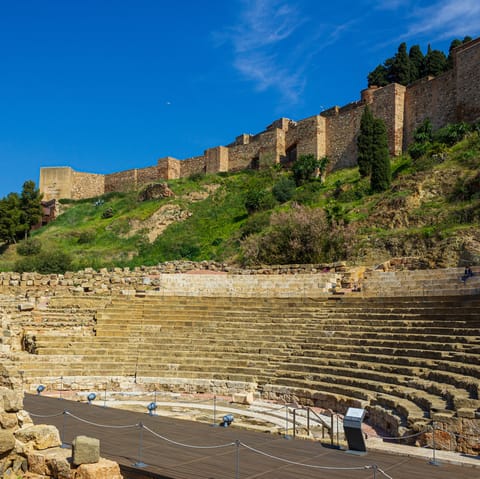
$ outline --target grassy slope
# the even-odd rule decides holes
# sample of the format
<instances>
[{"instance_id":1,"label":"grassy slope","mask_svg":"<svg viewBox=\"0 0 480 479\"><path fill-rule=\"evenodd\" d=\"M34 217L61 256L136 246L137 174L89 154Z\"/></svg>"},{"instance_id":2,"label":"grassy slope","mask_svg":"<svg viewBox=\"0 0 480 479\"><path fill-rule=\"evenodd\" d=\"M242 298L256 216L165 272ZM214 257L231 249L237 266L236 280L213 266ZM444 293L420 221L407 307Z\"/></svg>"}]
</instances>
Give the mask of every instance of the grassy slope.
<instances>
[{"instance_id":1,"label":"grassy slope","mask_svg":"<svg viewBox=\"0 0 480 479\"><path fill-rule=\"evenodd\" d=\"M169 185L176 195L172 198L139 202L135 193L105 195L103 204L97 207L94 200L73 201L57 220L34 234L46 248L61 249L73 255L75 269L90 266L96 268L120 265L151 265L167 260L180 259L233 261L237 256L242 236L248 230L258 231L265 224L271 211L259 213L249 217L244 206L245 193L252 188L269 190L283 176L290 173L273 168L262 172L243 172L169 181ZM325 208L332 217L357 224L358 259L367 261L380 256L415 253L423 241L425 247L468 232L478 234L480 218L480 195L464 190L480 169L480 140L476 134L449 149L439 157L421 159L414 163L407 157L397 158L393 164L393 187L383 194L369 195L367 179L360 179L357 168L346 169L329 174L324 184L313 182L296 189L293 200L316 208ZM131 220L143 221L149 219L162 205L174 204L191 213L188 219L170 224L156 241L149 243L143 230L129 236ZM0 270L12 270L16 257L14 248L9 248L0 256ZM191 202L187 196L196 191L203 191L212 184L218 188L201 201ZM291 203L274 206L272 211L289 208ZM109 218L102 217L107 208L112 208L113 216Z\"/></svg>"}]
</instances>

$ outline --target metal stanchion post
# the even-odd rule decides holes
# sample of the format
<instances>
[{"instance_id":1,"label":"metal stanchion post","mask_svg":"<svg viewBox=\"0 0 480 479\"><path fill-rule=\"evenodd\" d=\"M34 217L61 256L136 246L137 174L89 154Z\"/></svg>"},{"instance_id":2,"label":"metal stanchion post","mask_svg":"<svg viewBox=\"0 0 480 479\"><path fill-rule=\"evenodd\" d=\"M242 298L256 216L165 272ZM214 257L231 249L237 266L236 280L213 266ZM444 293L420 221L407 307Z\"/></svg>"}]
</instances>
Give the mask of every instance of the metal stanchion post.
<instances>
[{"instance_id":1,"label":"metal stanchion post","mask_svg":"<svg viewBox=\"0 0 480 479\"><path fill-rule=\"evenodd\" d=\"M307 433L309 437L310 435L310 407L308 407L307 410Z\"/></svg>"},{"instance_id":2,"label":"metal stanchion post","mask_svg":"<svg viewBox=\"0 0 480 479\"><path fill-rule=\"evenodd\" d=\"M60 383L59 395L59 399L62 399L63 382L63 374L60 378L61 384Z\"/></svg>"},{"instance_id":3,"label":"metal stanchion post","mask_svg":"<svg viewBox=\"0 0 480 479\"><path fill-rule=\"evenodd\" d=\"M143 424L141 421L139 424L140 429L139 444L138 457L138 461L133 464L134 467L142 468L148 466L142 460L142 451L143 431Z\"/></svg>"},{"instance_id":4,"label":"metal stanchion post","mask_svg":"<svg viewBox=\"0 0 480 479\"><path fill-rule=\"evenodd\" d=\"M240 462L239 464L240 459L239 454L240 446L240 442L241 441L237 440L235 442L236 447L235 460L235 479L239 479L239 470Z\"/></svg>"},{"instance_id":5,"label":"metal stanchion post","mask_svg":"<svg viewBox=\"0 0 480 479\"><path fill-rule=\"evenodd\" d=\"M373 475L373 479L376 479L377 476L376 475L377 469L378 471L378 466L375 464L372 465Z\"/></svg>"},{"instance_id":6,"label":"metal stanchion post","mask_svg":"<svg viewBox=\"0 0 480 479\"><path fill-rule=\"evenodd\" d=\"M106 381L105 385L104 396L104 403L103 407L106 407L107 395L107 387L108 383Z\"/></svg>"},{"instance_id":7,"label":"metal stanchion post","mask_svg":"<svg viewBox=\"0 0 480 479\"><path fill-rule=\"evenodd\" d=\"M337 447L339 447L339 417L337 413L336 418L336 429L337 443Z\"/></svg>"},{"instance_id":8,"label":"metal stanchion post","mask_svg":"<svg viewBox=\"0 0 480 479\"><path fill-rule=\"evenodd\" d=\"M330 433L331 439L331 445L333 448L334 442L334 418L333 413L332 411L330 418L331 416L331 435Z\"/></svg>"},{"instance_id":9,"label":"metal stanchion post","mask_svg":"<svg viewBox=\"0 0 480 479\"><path fill-rule=\"evenodd\" d=\"M65 440L65 435L66 421L67 411L65 410L63 411L62 430L62 441L61 448L65 449L70 447L69 446Z\"/></svg>"},{"instance_id":10,"label":"metal stanchion post","mask_svg":"<svg viewBox=\"0 0 480 479\"><path fill-rule=\"evenodd\" d=\"M213 420L212 427L216 427L217 426L216 421L216 395L214 395L213 398Z\"/></svg>"},{"instance_id":11,"label":"metal stanchion post","mask_svg":"<svg viewBox=\"0 0 480 479\"><path fill-rule=\"evenodd\" d=\"M286 439L290 439L290 437L288 435L288 405L286 402L285 407L285 431L284 438Z\"/></svg>"},{"instance_id":12,"label":"metal stanchion post","mask_svg":"<svg viewBox=\"0 0 480 479\"><path fill-rule=\"evenodd\" d=\"M292 427L292 431L293 437L295 440L296 434L296 410L294 407L293 412Z\"/></svg>"},{"instance_id":13,"label":"metal stanchion post","mask_svg":"<svg viewBox=\"0 0 480 479\"><path fill-rule=\"evenodd\" d=\"M432 422L432 458L429 462L429 464L437 466L441 465L440 464L436 459L436 452L435 433L435 422Z\"/></svg>"}]
</instances>

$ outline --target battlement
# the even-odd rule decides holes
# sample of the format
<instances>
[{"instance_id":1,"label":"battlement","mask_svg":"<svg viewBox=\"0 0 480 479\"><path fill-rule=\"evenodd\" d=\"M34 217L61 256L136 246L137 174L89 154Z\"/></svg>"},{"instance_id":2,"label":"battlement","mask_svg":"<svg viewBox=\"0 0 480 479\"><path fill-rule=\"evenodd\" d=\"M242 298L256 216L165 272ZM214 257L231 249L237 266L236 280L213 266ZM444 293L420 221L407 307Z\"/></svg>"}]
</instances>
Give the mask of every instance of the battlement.
<instances>
[{"instance_id":1,"label":"battlement","mask_svg":"<svg viewBox=\"0 0 480 479\"><path fill-rule=\"evenodd\" d=\"M401 154L411 143L415 129L428 117L436 129L458 121L474 122L480 119L480 37L453 50L454 68L440 76L424 78L406 87L398 84L390 84L384 87L372 87L362 91L359 99L341 107L334 106L315 115L296 122L287 118L277 119L258 134L239 134L232 143L207 149L202 155L181 160L169 156L159 159L156 165L146 168L126 170L105 175L78 172L69 167L49 167L40 169L40 190L45 200L65 198L78 199L96 196L109 192L136 190L151 182L187 177L196 174L258 169L281 163L291 163L302 155L311 154L318 158L329 156L331 170L355 166L357 159L356 141L360 127L360 119L367 103L375 116L384 120L387 130L389 150L392 157Z\"/></svg>"}]
</instances>

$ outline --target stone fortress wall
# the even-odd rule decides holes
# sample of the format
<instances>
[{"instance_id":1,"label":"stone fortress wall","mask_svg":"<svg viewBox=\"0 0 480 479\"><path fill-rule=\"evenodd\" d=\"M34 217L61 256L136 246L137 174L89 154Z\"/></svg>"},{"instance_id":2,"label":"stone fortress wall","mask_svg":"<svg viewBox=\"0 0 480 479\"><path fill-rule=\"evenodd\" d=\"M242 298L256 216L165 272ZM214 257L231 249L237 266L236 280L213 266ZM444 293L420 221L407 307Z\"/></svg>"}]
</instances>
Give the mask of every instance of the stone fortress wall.
<instances>
[{"instance_id":1,"label":"stone fortress wall","mask_svg":"<svg viewBox=\"0 0 480 479\"><path fill-rule=\"evenodd\" d=\"M455 49L453 69L437 77L424 78L406 87L395 83L381 88L372 87L361 92L361 99L342 107L336 106L311 117L295 122L285 118L278 119L257 135L241 134L231 144L207 149L203 155L182 160L166 157L159 159L156 165L147 168L135 169L104 175L78 172L69 167L49 167L40 169L40 188L45 200L65 198L79 199L97 196L109 192L137 189L150 182L186 177L198 173L216 173L251 168L255 169L278 163L288 163L305 154L312 154L318 158L329 156L331 170L355 166L357 153L356 141L364 108L369 105L374 115L385 120L391 156L400 154L412 140L415 129L428 117L436 129L452 122L480 120L480 37Z\"/></svg>"}]
</instances>

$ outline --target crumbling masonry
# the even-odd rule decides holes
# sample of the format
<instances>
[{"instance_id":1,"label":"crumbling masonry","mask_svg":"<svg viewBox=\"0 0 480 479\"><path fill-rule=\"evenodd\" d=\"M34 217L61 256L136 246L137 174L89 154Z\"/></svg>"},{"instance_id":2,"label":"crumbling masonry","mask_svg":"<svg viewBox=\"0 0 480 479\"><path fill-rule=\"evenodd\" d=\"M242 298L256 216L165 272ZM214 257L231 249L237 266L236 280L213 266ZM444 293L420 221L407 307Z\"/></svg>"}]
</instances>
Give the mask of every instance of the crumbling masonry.
<instances>
[{"instance_id":1,"label":"crumbling masonry","mask_svg":"<svg viewBox=\"0 0 480 479\"><path fill-rule=\"evenodd\" d=\"M406 87L398 84L391 84L382 88L370 88L362 91L360 100L341 107L336 106L311 117L295 122L284 117L275 121L262 132L256 135L242 134L231 144L207 149L203 155L182 160L171 157L160 158L155 166L118 172L106 175L78 172L69 167L49 167L40 169L40 189L45 200L65 198L77 199L93 197L110 192L137 189L150 182L187 177L193 174L235 171L249 168L256 169L279 163L288 163L305 154L312 154L319 158L328 156L332 170L356 165L356 140L359 130L361 116L365 105L369 105L374 115L384 120L387 128L390 155L399 155L411 141L415 129L427 118L431 119L434 129L460 121L474 122L480 119L480 37L459 47L453 51L454 63L453 69L437 77L424 78Z\"/></svg>"}]
</instances>

